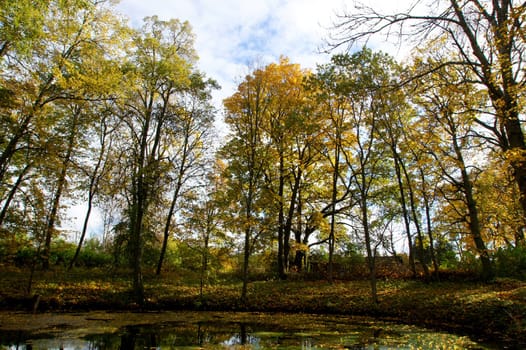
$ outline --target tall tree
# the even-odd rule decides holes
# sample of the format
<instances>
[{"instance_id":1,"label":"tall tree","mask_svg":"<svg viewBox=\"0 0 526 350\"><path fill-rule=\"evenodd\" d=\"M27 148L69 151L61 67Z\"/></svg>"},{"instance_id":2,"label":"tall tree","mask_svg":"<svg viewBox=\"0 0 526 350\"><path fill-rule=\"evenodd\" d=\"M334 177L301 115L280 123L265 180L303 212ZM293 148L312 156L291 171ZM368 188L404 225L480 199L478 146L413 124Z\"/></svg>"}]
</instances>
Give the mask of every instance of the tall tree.
<instances>
[{"instance_id":1,"label":"tall tree","mask_svg":"<svg viewBox=\"0 0 526 350\"><path fill-rule=\"evenodd\" d=\"M270 192L271 202L267 208L270 215L276 217L270 211L271 207L277 210L277 220L275 224L277 232L278 246L277 258L278 274L284 279L289 266L291 248L290 244L300 185L302 181L302 162L307 165L308 161L305 156L305 149L309 143L310 133L313 129L308 126L312 124L305 114L305 93L303 87L303 82L307 74L299 65L290 63L288 59L281 57L279 63L268 64L261 73L268 92L267 97L269 104L264 117L263 131L268 139L268 155L277 166L267 165L264 170L265 182L265 190Z\"/></svg>"},{"instance_id":2,"label":"tall tree","mask_svg":"<svg viewBox=\"0 0 526 350\"><path fill-rule=\"evenodd\" d=\"M92 71L86 63L90 58L103 57L105 45L112 34L108 27L112 27L115 23L107 14L108 9L104 6L104 2L78 1L70 2L52 1L46 9L43 34L33 39L28 53L23 55L15 50L7 52L4 58L6 68L10 73L3 83L4 88L19 95L16 101L17 112L10 115L8 131L2 135L4 145L0 154L0 182L3 181L13 155L20 150L19 144L28 133L35 120L49 111L45 108L51 107L57 100L82 99L84 82L90 82ZM17 6L7 6L8 9L17 10ZM11 18L18 18L20 14L14 13ZM10 43L9 38L5 38L6 43Z\"/></svg>"},{"instance_id":3,"label":"tall tree","mask_svg":"<svg viewBox=\"0 0 526 350\"><path fill-rule=\"evenodd\" d=\"M329 248L328 275L328 280L332 282L333 278L333 259L335 247L335 234L338 215L352 204L348 199L352 188L346 178L347 168L344 157L346 148L350 147L356 140L352 131L351 121L352 105L348 95L349 77L346 73L346 67L340 63L344 60L339 56L334 56L329 64L319 66L315 74L309 79L308 86L314 97L318 107L316 111L321 119L322 135L325 141L319 151L326 161L326 169L332 175L328 185L330 189L326 213L330 220L330 226L327 240Z\"/></svg>"},{"instance_id":4,"label":"tall tree","mask_svg":"<svg viewBox=\"0 0 526 350\"><path fill-rule=\"evenodd\" d=\"M87 180L87 194L86 205L87 207L75 253L70 262L68 269L72 269L75 265L80 254L87 232L89 223L94 206L96 197L99 195L102 182L109 172L112 143L113 143L118 125L114 119L112 104L103 104L94 111L100 116L100 120L94 122L95 126L91 130L96 131L96 136L97 140L88 140L90 144L88 155L89 159L85 160L85 164L79 164L80 171Z\"/></svg>"},{"instance_id":5,"label":"tall tree","mask_svg":"<svg viewBox=\"0 0 526 350\"><path fill-rule=\"evenodd\" d=\"M482 264L482 279L489 280L494 276L490 256L485 242L483 238L479 215L479 208L476 199L475 179L479 171L477 167L469 163L469 154L475 147L473 130L479 107L484 101L480 91L473 89L466 85L455 83L470 73L449 69L447 66L429 75L427 80L418 84L420 88L414 99L423 112L422 120L427 136L422 146L433 156L441 171L442 179L453 188L454 194L446 193L448 186L444 186L443 192L448 202L452 205L460 220L466 224ZM449 81L448 85L442 82Z\"/></svg>"},{"instance_id":6,"label":"tall tree","mask_svg":"<svg viewBox=\"0 0 526 350\"><path fill-rule=\"evenodd\" d=\"M8 103L3 105L7 110L1 117L6 122L1 133L2 145L0 157L0 183L9 189L9 177L14 173L25 174L36 162L27 155L43 153L47 162L39 162L50 170L51 163L58 164L58 172L49 171L47 184L55 184L55 188L48 188L45 192L52 193L46 227L44 231L43 264L47 268L51 240L60 212L60 204L72 158L77 153L82 125L86 124L79 114L85 115L87 100L104 97L107 91L100 86L112 87L105 79L110 71L104 68L110 45L114 44L113 37L121 31L118 22L104 2L78 1L65 2L53 1L46 5L39 1L32 10L24 0L16 4L2 7L2 11L15 11L1 18L5 22L2 28L2 58L6 72L1 85L12 93L16 92ZM4 209L8 208L17 189L23 184L18 180L9 192L10 199L5 202ZM21 26L16 36L10 29L16 22ZM63 153L60 145L62 139L66 140ZM41 150L35 153L35 144ZM36 29L41 24L42 28Z\"/></svg>"},{"instance_id":7,"label":"tall tree","mask_svg":"<svg viewBox=\"0 0 526 350\"><path fill-rule=\"evenodd\" d=\"M252 242L261 230L261 216L262 208L257 204L261 202L264 183L264 171L267 164L267 148L265 144L263 129L267 111L269 106L267 97L269 93L263 70L259 69L246 77L232 96L223 101L227 112L225 121L232 131L232 135L221 151L221 155L227 162L226 176L228 180L229 191L234 204L234 210L237 226L244 236L243 242L243 284L241 294L241 302L246 303L249 272L249 259L251 254Z\"/></svg>"},{"instance_id":8,"label":"tall tree","mask_svg":"<svg viewBox=\"0 0 526 350\"><path fill-rule=\"evenodd\" d=\"M345 94L351 107L348 115L350 133L352 133L353 140L342 151L348 170L346 175L350 180L350 186L352 186L352 201L357 204L357 215L360 228L365 243L371 288L371 296L374 303L378 302L376 282L376 271L375 258L377 244L375 240L372 223L375 211L381 211L382 204L376 201L377 197L385 190L384 186L385 178L390 175L384 161L387 149L381 139L377 125L387 112L389 107L381 97L385 92L392 78L390 75L392 59L381 53L374 53L365 47L362 50L350 56L344 55L336 57L335 63L340 66L346 78L341 93Z\"/></svg>"},{"instance_id":9,"label":"tall tree","mask_svg":"<svg viewBox=\"0 0 526 350\"><path fill-rule=\"evenodd\" d=\"M75 105L70 109L65 111L71 116L63 118L62 128L65 128L65 134L63 134L66 140L65 148L59 151L64 151L60 157L61 159L58 163L58 170L53 192L45 230L44 243L42 254L42 264L44 269L48 269L51 247L51 242L55 232L57 222L59 218L59 212L61 200L63 194L67 188L67 177L71 164L75 148L80 126L80 120L82 113L82 107Z\"/></svg>"},{"instance_id":10,"label":"tall tree","mask_svg":"<svg viewBox=\"0 0 526 350\"><path fill-rule=\"evenodd\" d=\"M178 200L184 192L185 187L189 188L201 185L197 179L204 178L211 150L211 136L214 110L210 104L211 94L211 89L219 87L213 80L205 80L201 74L191 74L189 86L178 94L177 109L173 119L169 122L174 132L169 136L170 144L168 157L173 168L170 180L174 184L170 204L163 231L162 245L157 267L156 274L160 275L167 246L173 217L175 213Z\"/></svg>"},{"instance_id":11,"label":"tall tree","mask_svg":"<svg viewBox=\"0 0 526 350\"><path fill-rule=\"evenodd\" d=\"M430 50L425 53L430 59L424 69L411 76L411 79L419 79L443 66L465 67L473 73L461 83L467 84L482 85L491 103L488 107L492 112L484 118L477 118L476 122L495 136L500 147L510 162L519 191L523 215L526 215L526 160L525 155L526 145L520 119L522 109L520 100L526 85L526 76L523 69L523 63L526 59L526 40L524 23L526 11L526 4L512 0L444 0L434 3L433 7L415 6L424 4L419 1L407 11L390 14L382 13L370 7L361 5L354 6L356 11L342 14L336 24L336 32L333 36L333 46L346 45L354 45L362 39L381 33L385 34L400 33L400 39L411 38L417 44L424 40L444 40L448 43L439 50Z\"/></svg>"},{"instance_id":12,"label":"tall tree","mask_svg":"<svg viewBox=\"0 0 526 350\"><path fill-rule=\"evenodd\" d=\"M130 53L130 61L126 64L128 93L123 102L121 115L128 128L125 136L129 138L129 172L130 176L128 218L133 274L133 288L136 302L142 306L145 300L142 273L142 259L145 234L149 229L147 218L152 205L159 197L161 180L166 172L167 152L170 145L166 143L168 135L173 131L174 124L169 123L176 117L177 109L175 103L177 93L187 88L190 83L190 77L196 57L193 47L193 37L189 24L176 20L162 21L155 17L145 18L145 23L141 30L136 33L133 47Z\"/></svg>"}]
</instances>

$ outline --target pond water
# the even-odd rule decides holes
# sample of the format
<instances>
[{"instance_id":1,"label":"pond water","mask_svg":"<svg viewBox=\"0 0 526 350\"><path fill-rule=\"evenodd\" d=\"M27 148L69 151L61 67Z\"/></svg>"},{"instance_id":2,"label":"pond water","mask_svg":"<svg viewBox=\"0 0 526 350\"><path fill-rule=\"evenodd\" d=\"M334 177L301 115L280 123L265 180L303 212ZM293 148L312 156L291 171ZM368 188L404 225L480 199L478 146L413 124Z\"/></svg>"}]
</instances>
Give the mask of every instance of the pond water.
<instances>
[{"instance_id":1,"label":"pond water","mask_svg":"<svg viewBox=\"0 0 526 350\"><path fill-rule=\"evenodd\" d=\"M0 330L0 349L38 350L43 349L83 350L152 349L389 349L496 349L487 345L473 341L468 337L433 331L424 328L376 321L369 319L334 316L263 314L237 315L222 314L204 315L196 313L189 316L183 313L180 319L169 317L168 321L157 322L162 317L155 318L156 322L151 322L113 327L109 318L105 327L80 328L66 324L52 325L48 328L30 331Z\"/></svg>"}]
</instances>

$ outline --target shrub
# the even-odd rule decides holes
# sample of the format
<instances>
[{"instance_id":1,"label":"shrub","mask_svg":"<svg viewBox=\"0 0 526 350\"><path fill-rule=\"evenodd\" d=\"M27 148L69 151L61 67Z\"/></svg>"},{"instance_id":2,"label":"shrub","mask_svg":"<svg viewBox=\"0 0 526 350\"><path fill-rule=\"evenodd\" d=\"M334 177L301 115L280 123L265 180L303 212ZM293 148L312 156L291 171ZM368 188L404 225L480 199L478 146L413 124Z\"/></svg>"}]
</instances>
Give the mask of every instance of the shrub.
<instances>
[{"instance_id":1,"label":"shrub","mask_svg":"<svg viewBox=\"0 0 526 350\"><path fill-rule=\"evenodd\" d=\"M515 247L511 246L504 248L499 248L494 255L494 258L497 276L502 277L510 277L522 279L526 279L526 246L519 245Z\"/></svg>"}]
</instances>

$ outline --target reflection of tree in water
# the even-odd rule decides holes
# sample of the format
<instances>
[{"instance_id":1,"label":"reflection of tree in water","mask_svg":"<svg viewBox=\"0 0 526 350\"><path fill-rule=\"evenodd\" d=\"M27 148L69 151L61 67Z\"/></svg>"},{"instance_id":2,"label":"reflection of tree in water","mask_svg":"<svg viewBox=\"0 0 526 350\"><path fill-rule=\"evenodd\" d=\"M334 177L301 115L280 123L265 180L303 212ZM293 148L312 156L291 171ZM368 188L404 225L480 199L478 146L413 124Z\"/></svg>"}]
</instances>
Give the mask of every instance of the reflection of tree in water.
<instances>
[{"instance_id":1,"label":"reflection of tree in water","mask_svg":"<svg viewBox=\"0 0 526 350\"><path fill-rule=\"evenodd\" d=\"M146 348L150 349L153 348L157 348L159 345L159 340L162 336L152 327L145 328L137 327L126 327L125 331L121 335L121 343L119 349L121 350L141 348L141 349Z\"/></svg>"},{"instance_id":2,"label":"reflection of tree in water","mask_svg":"<svg viewBox=\"0 0 526 350\"><path fill-rule=\"evenodd\" d=\"M116 350L122 348L122 337L117 336L114 334L98 334L96 335L90 335L85 338L88 342L88 350Z\"/></svg>"},{"instance_id":3,"label":"reflection of tree in water","mask_svg":"<svg viewBox=\"0 0 526 350\"><path fill-rule=\"evenodd\" d=\"M125 349L134 349L136 341L137 335L137 334L132 327L125 332L121 335L121 342L120 349L124 350Z\"/></svg>"},{"instance_id":4,"label":"reflection of tree in water","mask_svg":"<svg viewBox=\"0 0 526 350\"><path fill-rule=\"evenodd\" d=\"M247 330L248 327L246 323L238 323L240 328L239 332L233 335L227 340L221 343L226 346L243 345L250 345L259 346L260 338L251 334L250 335L250 330Z\"/></svg>"},{"instance_id":5,"label":"reflection of tree in water","mask_svg":"<svg viewBox=\"0 0 526 350\"><path fill-rule=\"evenodd\" d=\"M251 322L224 320L220 321L203 321L199 322L183 321L125 327L115 333L107 334L95 334L76 339L62 338L54 334L36 335L29 332L0 332L0 349L18 349L22 350L43 349L135 350L188 347L216 347L234 348L243 347L256 349L281 347L288 348L312 349L320 346L343 347L350 349L359 349L368 348L373 344L395 349L407 349L409 345L413 347L434 348L428 344L440 344L442 348L472 349L476 344L467 338L444 333L437 333L404 325L400 325L369 322L361 324L329 324L321 321L307 326L303 323L296 323L292 326L276 322L272 324L264 324L259 321Z\"/></svg>"},{"instance_id":6,"label":"reflection of tree in water","mask_svg":"<svg viewBox=\"0 0 526 350\"><path fill-rule=\"evenodd\" d=\"M208 331L207 328L203 327L203 322L198 322L197 325L198 326L197 337L198 341L197 342L199 346L202 346L213 342L213 338Z\"/></svg>"}]
</instances>

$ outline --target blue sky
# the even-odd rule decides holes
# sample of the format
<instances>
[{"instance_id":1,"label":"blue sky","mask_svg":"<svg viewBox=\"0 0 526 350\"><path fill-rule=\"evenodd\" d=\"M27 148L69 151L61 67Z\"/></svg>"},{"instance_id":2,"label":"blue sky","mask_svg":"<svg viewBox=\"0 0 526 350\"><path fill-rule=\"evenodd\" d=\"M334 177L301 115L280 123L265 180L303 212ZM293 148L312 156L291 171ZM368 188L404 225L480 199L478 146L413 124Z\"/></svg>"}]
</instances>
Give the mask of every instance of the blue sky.
<instances>
[{"instance_id":1,"label":"blue sky","mask_svg":"<svg viewBox=\"0 0 526 350\"><path fill-rule=\"evenodd\" d=\"M176 18L180 20L188 20L192 26L196 37L195 47L200 57L199 68L209 76L218 81L223 89L215 94L215 103L220 105L222 99L233 94L238 83L248 72L250 66L267 64L278 60L281 55L289 57L291 62L298 63L305 68L314 68L317 63L325 63L328 59L328 55L319 54L319 51L337 14L352 6L355 0L194 0L121 0L117 7L118 11L129 18L132 26L140 26L144 17L155 15L162 19ZM393 9L395 5L406 4L408 0L389 1L385 0L368 0L370 5L383 11ZM379 38L376 43L388 52L396 50Z\"/></svg>"}]
</instances>

